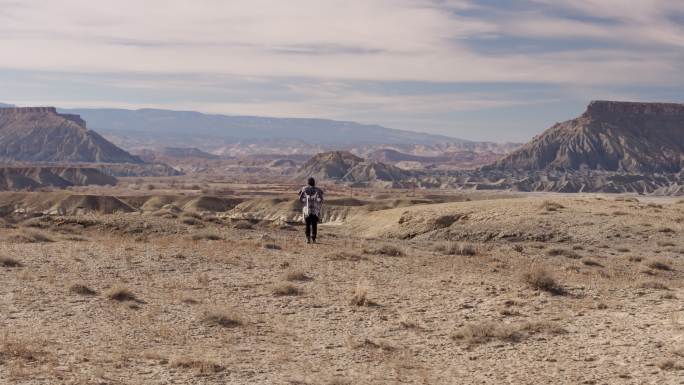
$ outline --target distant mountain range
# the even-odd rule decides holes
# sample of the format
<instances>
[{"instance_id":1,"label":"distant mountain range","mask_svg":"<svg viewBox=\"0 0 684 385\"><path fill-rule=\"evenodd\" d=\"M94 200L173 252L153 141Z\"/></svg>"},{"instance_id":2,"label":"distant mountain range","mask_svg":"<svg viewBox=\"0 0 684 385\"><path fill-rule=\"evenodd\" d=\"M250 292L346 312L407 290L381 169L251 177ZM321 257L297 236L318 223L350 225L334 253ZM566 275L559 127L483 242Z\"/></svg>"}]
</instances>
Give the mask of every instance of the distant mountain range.
<instances>
[{"instance_id":1,"label":"distant mountain range","mask_svg":"<svg viewBox=\"0 0 684 385\"><path fill-rule=\"evenodd\" d=\"M197 147L203 150L216 150L235 143L251 144L262 142L284 141L306 143L311 145L388 144L416 144L431 145L447 142L469 142L464 140L444 136L393 129L377 125L324 119L260 117L256 116L232 116L200 113L200 112L151 109L128 110L124 109L62 109L61 111L82 116L90 126L126 148L133 149L141 147L176 147L181 143L187 147Z\"/></svg>"}]
</instances>

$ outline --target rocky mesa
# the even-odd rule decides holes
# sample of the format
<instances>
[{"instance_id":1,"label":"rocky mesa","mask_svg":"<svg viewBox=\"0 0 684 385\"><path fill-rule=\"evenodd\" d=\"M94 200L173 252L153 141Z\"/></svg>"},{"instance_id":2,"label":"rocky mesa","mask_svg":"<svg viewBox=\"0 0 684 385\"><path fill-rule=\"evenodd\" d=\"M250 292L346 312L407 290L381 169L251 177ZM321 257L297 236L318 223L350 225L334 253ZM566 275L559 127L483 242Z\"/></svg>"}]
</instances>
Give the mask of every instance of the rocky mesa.
<instances>
[{"instance_id":1,"label":"rocky mesa","mask_svg":"<svg viewBox=\"0 0 684 385\"><path fill-rule=\"evenodd\" d=\"M77 115L57 113L55 107L28 107L24 108L0 108L0 161L7 162L50 162L73 163L142 163L141 159L132 155L108 141L97 133L86 128L86 122Z\"/></svg>"},{"instance_id":2,"label":"rocky mesa","mask_svg":"<svg viewBox=\"0 0 684 385\"><path fill-rule=\"evenodd\" d=\"M516 151L496 162L482 169L487 170L533 171L544 170L598 170L628 173L679 173L684 166L684 104L619 102L611 101L593 101L581 116L572 120L556 124Z\"/></svg>"}]
</instances>

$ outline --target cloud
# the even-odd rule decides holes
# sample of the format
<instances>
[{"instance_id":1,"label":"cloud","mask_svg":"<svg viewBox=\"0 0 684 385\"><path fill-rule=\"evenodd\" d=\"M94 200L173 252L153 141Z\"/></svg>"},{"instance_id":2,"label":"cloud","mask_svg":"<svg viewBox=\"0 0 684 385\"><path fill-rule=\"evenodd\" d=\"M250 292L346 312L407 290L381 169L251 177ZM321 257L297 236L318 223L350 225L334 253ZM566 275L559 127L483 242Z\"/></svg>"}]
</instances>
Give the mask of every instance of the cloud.
<instances>
[{"instance_id":1,"label":"cloud","mask_svg":"<svg viewBox=\"0 0 684 385\"><path fill-rule=\"evenodd\" d=\"M489 111L544 104L594 95L639 96L638 91L622 92L620 87L684 87L684 26L684 2L673 0L522 0L513 2L501 0L245 0L241 1L207 0L119 0L115 2L84 0L0 0L0 82L0 98L18 103L49 102L63 106L87 106L164 107L227 113L292 116L311 116L382 121L422 122L427 126L448 128L451 112ZM507 85L530 84L544 89L538 92L512 91ZM412 92L396 93L396 84L417 83ZM435 84L447 90L435 92Z\"/></svg>"}]
</instances>

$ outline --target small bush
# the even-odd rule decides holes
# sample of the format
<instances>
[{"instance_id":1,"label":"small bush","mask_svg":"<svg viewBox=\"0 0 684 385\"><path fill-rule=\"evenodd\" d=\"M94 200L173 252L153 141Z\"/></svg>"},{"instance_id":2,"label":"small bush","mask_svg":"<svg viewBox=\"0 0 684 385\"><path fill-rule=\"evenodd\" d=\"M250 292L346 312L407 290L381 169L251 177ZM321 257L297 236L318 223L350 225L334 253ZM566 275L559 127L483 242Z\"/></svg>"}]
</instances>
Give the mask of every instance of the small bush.
<instances>
[{"instance_id":1,"label":"small bush","mask_svg":"<svg viewBox=\"0 0 684 385\"><path fill-rule=\"evenodd\" d=\"M473 256L478 254L478 249L475 245L468 243L453 243L451 242L449 243L438 244L435 248L435 250L441 253L448 255L452 255Z\"/></svg>"},{"instance_id":2,"label":"small bush","mask_svg":"<svg viewBox=\"0 0 684 385\"><path fill-rule=\"evenodd\" d=\"M535 334L545 333L552 334L564 334L566 331L554 323L546 322L525 322L521 324L511 324L499 323L492 321L481 322L468 324L454 332L452 338L458 340L462 340L471 344L477 344L486 343L493 340L497 340L509 342L518 342L525 338Z\"/></svg>"},{"instance_id":3,"label":"small bush","mask_svg":"<svg viewBox=\"0 0 684 385\"><path fill-rule=\"evenodd\" d=\"M202 224L201 220L198 219L193 217L183 217L181 222L187 225L193 226L197 225Z\"/></svg>"},{"instance_id":4,"label":"small bush","mask_svg":"<svg viewBox=\"0 0 684 385\"><path fill-rule=\"evenodd\" d=\"M562 248L552 248L548 250L547 250L546 254L549 256L564 256L568 258L575 259L580 259L581 255L576 252L575 251Z\"/></svg>"},{"instance_id":5,"label":"small bush","mask_svg":"<svg viewBox=\"0 0 684 385\"><path fill-rule=\"evenodd\" d=\"M23 267L22 263L17 260L13 258L4 256L0 256L0 266L5 267L11 268L12 267Z\"/></svg>"},{"instance_id":6,"label":"small bush","mask_svg":"<svg viewBox=\"0 0 684 385\"><path fill-rule=\"evenodd\" d=\"M236 223L232 226L236 229L245 230L250 230L254 228L252 224L246 221L241 221Z\"/></svg>"},{"instance_id":7,"label":"small bush","mask_svg":"<svg viewBox=\"0 0 684 385\"><path fill-rule=\"evenodd\" d=\"M363 251L369 254L382 255L389 256L400 257L405 255L404 251L400 248L396 246L388 244L384 244L378 248L372 249L367 249Z\"/></svg>"},{"instance_id":8,"label":"small bush","mask_svg":"<svg viewBox=\"0 0 684 385\"><path fill-rule=\"evenodd\" d=\"M214 232L210 232L204 231L205 232L200 232L196 233L191 236L192 240L196 241L203 240L209 240L214 241L223 240L224 238L220 235Z\"/></svg>"},{"instance_id":9,"label":"small bush","mask_svg":"<svg viewBox=\"0 0 684 385\"><path fill-rule=\"evenodd\" d=\"M83 284L73 284L69 289L70 292L76 294L87 296L92 296L97 294L97 292Z\"/></svg>"},{"instance_id":10,"label":"small bush","mask_svg":"<svg viewBox=\"0 0 684 385\"><path fill-rule=\"evenodd\" d=\"M198 374L202 375L206 375L215 373L219 373L225 369L224 367L214 362L208 360L193 358L195 357L178 357L173 359L169 363L171 367L178 368L190 369L195 370Z\"/></svg>"},{"instance_id":11,"label":"small bush","mask_svg":"<svg viewBox=\"0 0 684 385\"><path fill-rule=\"evenodd\" d=\"M267 242L263 244L263 248L270 250L280 250L283 248L279 245L271 242Z\"/></svg>"},{"instance_id":12,"label":"small bush","mask_svg":"<svg viewBox=\"0 0 684 385\"><path fill-rule=\"evenodd\" d=\"M350 303L355 306L365 306L369 304L368 297L369 288L367 284L360 282L358 282L352 296Z\"/></svg>"},{"instance_id":13,"label":"small bush","mask_svg":"<svg viewBox=\"0 0 684 385\"><path fill-rule=\"evenodd\" d=\"M654 281L645 281L647 282L643 282L638 286L641 288L647 289L662 290L669 290L669 287L662 283Z\"/></svg>"},{"instance_id":14,"label":"small bush","mask_svg":"<svg viewBox=\"0 0 684 385\"><path fill-rule=\"evenodd\" d=\"M285 277L287 281L309 281L312 279L306 273L302 271L293 270L288 272L287 273Z\"/></svg>"},{"instance_id":15,"label":"small bush","mask_svg":"<svg viewBox=\"0 0 684 385\"><path fill-rule=\"evenodd\" d=\"M563 290L549 271L542 267L538 266L534 266L523 275L523 279L528 285L537 290L545 291L554 294L562 294Z\"/></svg>"},{"instance_id":16,"label":"small bush","mask_svg":"<svg viewBox=\"0 0 684 385\"><path fill-rule=\"evenodd\" d=\"M552 212L560 210L565 208L566 207L561 204L556 202L549 201L545 201L541 204L540 209L541 209L548 212Z\"/></svg>"},{"instance_id":17,"label":"small bush","mask_svg":"<svg viewBox=\"0 0 684 385\"><path fill-rule=\"evenodd\" d=\"M276 285L273 289L273 294L277 296L294 296L302 294L302 290L296 286L293 285L288 283L281 283L283 284Z\"/></svg>"},{"instance_id":18,"label":"small bush","mask_svg":"<svg viewBox=\"0 0 684 385\"><path fill-rule=\"evenodd\" d=\"M653 269L660 270L668 271L672 270L671 262L665 259L650 259L646 264L648 267Z\"/></svg>"},{"instance_id":19,"label":"small bush","mask_svg":"<svg viewBox=\"0 0 684 385\"><path fill-rule=\"evenodd\" d=\"M205 312L203 320L210 325L219 326L227 328L231 328L243 325L244 321L240 315L236 311L232 309L213 309Z\"/></svg>"},{"instance_id":20,"label":"small bush","mask_svg":"<svg viewBox=\"0 0 684 385\"><path fill-rule=\"evenodd\" d=\"M50 243L55 241L44 233L36 230L23 230L20 234L16 234L8 238L10 241L18 243Z\"/></svg>"},{"instance_id":21,"label":"small bush","mask_svg":"<svg viewBox=\"0 0 684 385\"><path fill-rule=\"evenodd\" d=\"M106 294L109 299L121 302L128 301L137 301L136 297L128 288L121 286L116 285L109 289Z\"/></svg>"},{"instance_id":22,"label":"small bush","mask_svg":"<svg viewBox=\"0 0 684 385\"><path fill-rule=\"evenodd\" d=\"M586 258L587 259L582 260L582 263L587 266L603 267L604 266L600 263L594 260Z\"/></svg>"}]
</instances>

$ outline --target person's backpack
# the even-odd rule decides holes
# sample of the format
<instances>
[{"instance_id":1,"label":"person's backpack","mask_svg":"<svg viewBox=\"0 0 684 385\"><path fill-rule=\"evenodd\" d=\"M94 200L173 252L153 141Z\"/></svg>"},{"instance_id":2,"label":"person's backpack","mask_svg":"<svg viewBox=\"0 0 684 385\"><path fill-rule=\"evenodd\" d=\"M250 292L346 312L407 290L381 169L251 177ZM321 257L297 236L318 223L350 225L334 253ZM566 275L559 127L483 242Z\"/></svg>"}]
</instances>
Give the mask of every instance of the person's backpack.
<instances>
[{"instance_id":1,"label":"person's backpack","mask_svg":"<svg viewBox=\"0 0 684 385\"><path fill-rule=\"evenodd\" d=\"M305 219L309 216L313 214L317 215L315 206L317 203L319 198L318 197L318 191L311 195L306 193L306 190L305 192L305 200L303 210L303 214Z\"/></svg>"}]
</instances>

